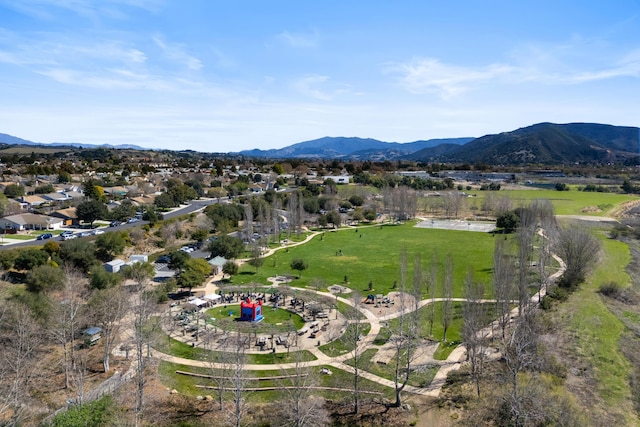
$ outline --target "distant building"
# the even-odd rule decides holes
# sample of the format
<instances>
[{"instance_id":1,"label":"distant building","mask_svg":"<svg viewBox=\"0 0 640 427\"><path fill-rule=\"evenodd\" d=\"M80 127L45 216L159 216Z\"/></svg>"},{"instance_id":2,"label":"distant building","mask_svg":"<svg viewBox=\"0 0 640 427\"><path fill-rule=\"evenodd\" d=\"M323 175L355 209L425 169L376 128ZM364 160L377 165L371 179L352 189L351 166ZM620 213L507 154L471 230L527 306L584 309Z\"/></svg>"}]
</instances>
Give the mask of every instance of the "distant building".
<instances>
[{"instance_id":1,"label":"distant building","mask_svg":"<svg viewBox=\"0 0 640 427\"><path fill-rule=\"evenodd\" d=\"M333 180L336 184L348 184L350 181L350 176L348 175L340 175L338 176L323 176L322 178L323 182L329 179Z\"/></svg>"},{"instance_id":2,"label":"distant building","mask_svg":"<svg viewBox=\"0 0 640 427\"><path fill-rule=\"evenodd\" d=\"M117 259L105 263L104 266L107 272L114 273L116 273L120 271L123 266L125 266L125 262L122 260Z\"/></svg>"}]
</instances>

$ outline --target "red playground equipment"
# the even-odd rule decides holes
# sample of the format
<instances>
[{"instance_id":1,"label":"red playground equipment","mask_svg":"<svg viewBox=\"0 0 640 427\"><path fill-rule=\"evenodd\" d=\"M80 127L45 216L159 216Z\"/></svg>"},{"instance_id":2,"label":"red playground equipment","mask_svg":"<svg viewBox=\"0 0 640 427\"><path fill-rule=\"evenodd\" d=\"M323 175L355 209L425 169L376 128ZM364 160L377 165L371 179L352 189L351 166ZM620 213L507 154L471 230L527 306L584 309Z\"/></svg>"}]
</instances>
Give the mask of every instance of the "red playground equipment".
<instances>
[{"instance_id":1,"label":"red playground equipment","mask_svg":"<svg viewBox=\"0 0 640 427\"><path fill-rule=\"evenodd\" d=\"M241 316L240 321L259 322L263 320L262 307L262 301L258 299L258 302L251 302L250 298L247 298L246 301L241 302Z\"/></svg>"}]
</instances>

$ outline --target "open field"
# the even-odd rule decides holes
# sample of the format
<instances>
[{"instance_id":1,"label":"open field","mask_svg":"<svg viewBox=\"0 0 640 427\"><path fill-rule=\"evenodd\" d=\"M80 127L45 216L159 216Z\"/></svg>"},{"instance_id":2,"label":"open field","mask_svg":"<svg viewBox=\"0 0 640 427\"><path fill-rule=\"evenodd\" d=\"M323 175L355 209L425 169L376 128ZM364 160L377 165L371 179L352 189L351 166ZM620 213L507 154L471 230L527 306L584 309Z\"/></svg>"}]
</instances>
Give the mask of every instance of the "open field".
<instances>
[{"instance_id":1,"label":"open field","mask_svg":"<svg viewBox=\"0 0 640 427\"><path fill-rule=\"evenodd\" d=\"M554 205L556 215L582 215L605 216L609 215L615 207L625 202L635 200L639 200L637 196L626 194L591 192L586 192L573 190L569 191L563 191L536 189L529 190L501 190L496 192L480 191L469 191L468 193L476 196L476 206L482 206L484 197L490 194L494 197L507 197L513 200L515 208L520 204L527 203L535 199L545 199L550 201Z\"/></svg>"},{"instance_id":2,"label":"open field","mask_svg":"<svg viewBox=\"0 0 640 427\"><path fill-rule=\"evenodd\" d=\"M26 146L12 146L8 148L0 151L0 153L5 154L17 154L30 155L31 153L42 154L51 154L63 152L67 152L72 151L68 148L56 147Z\"/></svg>"},{"instance_id":3,"label":"open field","mask_svg":"<svg viewBox=\"0 0 640 427\"><path fill-rule=\"evenodd\" d=\"M212 356L215 352L201 347L194 347L181 341L166 336L154 343L154 348L163 353L173 356L185 359L203 361L210 360ZM302 355L300 358L304 361L310 361L316 359L314 355L307 351L303 350L299 351L291 351L289 354L285 353L250 353L246 355L248 364L265 364L292 363L296 361L297 353Z\"/></svg>"},{"instance_id":4,"label":"open field","mask_svg":"<svg viewBox=\"0 0 640 427\"><path fill-rule=\"evenodd\" d=\"M192 372L211 376L211 370L204 368L197 368L166 362L161 362L159 368L160 379L166 386L188 395L215 395L216 390L196 387L196 385L213 385L212 381L205 378L201 378L176 374L177 370ZM315 375L323 368L329 369L333 375L317 375L314 379L316 380L317 394L332 399L346 399L352 395L353 375L331 366L317 366L312 368L311 374ZM287 370L277 371L252 371L246 376L253 378L265 378L259 381L248 381L246 387L250 388L257 387L277 387L286 385L286 381L275 379L266 379L276 376L287 375L291 373ZM391 398L394 390L361 377L361 390L374 393L373 396ZM270 402L282 399L282 390L270 390L247 394L248 401L261 402ZM322 390L323 386L328 390ZM345 389L340 391L334 389Z\"/></svg>"},{"instance_id":5,"label":"open field","mask_svg":"<svg viewBox=\"0 0 640 427\"><path fill-rule=\"evenodd\" d=\"M633 410L630 406L631 390L629 384L629 377L631 373L631 365L620 350L621 341L625 332L625 326L606 306L597 291L602 284L615 281L626 288L631 280L625 269L630 260L629 247L620 241L608 239L602 235L603 254L596 269L586 282L558 309L562 316L559 320L560 327L566 328L573 340L578 357L589 365L589 370L598 382L596 392L609 408L615 408L620 417L629 417Z\"/></svg>"},{"instance_id":6,"label":"open field","mask_svg":"<svg viewBox=\"0 0 640 427\"><path fill-rule=\"evenodd\" d=\"M411 224L365 227L326 232L303 245L280 251L265 259L264 265L257 271L248 265L241 266L240 274L233 278L233 284L266 283L268 277L285 274L298 275L290 267L291 259L302 258L308 265L308 269L302 271L301 277L292 281L290 286L301 287L313 287L313 279L322 279L325 288L333 284L343 284L362 294L375 293L386 294L398 286L400 254L404 248L407 254L407 281L411 280L415 256L420 256L423 270L429 270L433 256L437 256L438 272L441 280L444 270L445 257L451 255L454 268L454 296L462 298L464 278L471 268L477 280L489 282L492 265L494 238L492 234L419 228ZM369 290L369 282L373 289Z\"/></svg>"}]
</instances>

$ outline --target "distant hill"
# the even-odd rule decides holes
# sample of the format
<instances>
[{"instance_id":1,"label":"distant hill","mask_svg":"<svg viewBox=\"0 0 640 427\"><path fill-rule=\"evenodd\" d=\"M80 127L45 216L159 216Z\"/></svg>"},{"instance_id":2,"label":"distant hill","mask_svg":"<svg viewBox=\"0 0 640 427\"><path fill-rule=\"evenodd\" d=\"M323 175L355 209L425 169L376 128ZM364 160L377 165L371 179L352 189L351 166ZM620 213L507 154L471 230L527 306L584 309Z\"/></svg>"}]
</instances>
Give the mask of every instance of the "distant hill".
<instances>
[{"instance_id":1,"label":"distant hill","mask_svg":"<svg viewBox=\"0 0 640 427\"><path fill-rule=\"evenodd\" d=\"M86 148L102 148L125 149L146 150L146 148L130 144L113 145L107 144L94 144L72 143L63 143L59 142L47 143L39 143L19 138L11 135L0 133L0 144L33 146L48 147L63 147Z\"/></svg>"},{"instance_id":2,"label":"distant hill","mask_svg":"<svg viewBox=\"0 0 640 427\"><path fill-rule=\"evenodd\" d=\"M636 127L617 126L592 123L571 123L567 124L540 123L507 132L474 138L457 138L421 140L407 143L387 142L369 138L347 137L326 137L294 144L283 148L266 150L255 149L225 154L260 158L279 159L295 158L306 159L330 159L370 161L401 160L452 163L483 163L495 165L524 165L531 164L554 165L585 163L621 162L633 165L640 153L640 129ZM0 133L0 149L13 145L50 147L103 148L149 150L135 145L99 145L75 143L59 143L43 144Z\"/></svg>"},{"instance_id":3,"label":"distant hill","mask_svg":"<svg viewBox=\"0 0 640 427\"><path fill-rule=\"evenodd\" d=\"M348 160L394 160L423 149L440 145L445 143L457 145L465 144L474 138L431 139L406 143L386 142L368 138L346 137L324 137L318 139L297 143L280 149L262 150L257 149L243 151L239 153L245 156L271 158L322 158L331 159L336 158Z\"/></svg>"},{"instance_id":4,"label":"distant hill","mask_svg":"<svg viewBox=\"0 0 640 427\"><path fill-rule=\"evenodd\" d=\"M423 161L462 162L512 165L525 164L548 164L593 163L622 161L637 156L640 149L640 130L636 127L628 127L589 123L576 123L564 124L541 123L504 133L483 136L458 147L438 147L426 148L406 156L407 159Z\"/></svg>"}]
</instances>

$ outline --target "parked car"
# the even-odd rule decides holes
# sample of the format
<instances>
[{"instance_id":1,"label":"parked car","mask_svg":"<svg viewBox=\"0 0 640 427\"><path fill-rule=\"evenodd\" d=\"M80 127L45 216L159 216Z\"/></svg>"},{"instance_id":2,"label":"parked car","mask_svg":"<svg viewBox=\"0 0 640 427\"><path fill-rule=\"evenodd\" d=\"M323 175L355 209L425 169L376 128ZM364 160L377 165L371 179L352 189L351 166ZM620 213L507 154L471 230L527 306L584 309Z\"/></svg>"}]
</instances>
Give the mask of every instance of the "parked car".
<instances>
[{"instance_id":1,"label":"parked car","mask_svg":"<svg viewBox=\"0 0 640 427\"><path fill-rule=\"evenodd\" d=\"M74 233L71 231L65 230L67 231L63 231L60 235L61 237L69 235L71 235Z\"/></svg>"},{"instance_id":2,"label":"parked car","mask_svg":"<svg viewBox=\"0 0 640 427\"><path fill-rule=\"evenodd\" d=\"M40 235L35 239L40 240L44 240L49 239L53 237L53 234L51 233L45 233Z\"/></svg>"},{"instance_id":3,"label":"parked car","mask_svg":"<svg viewBox=\"0 0 640 427\"><path fill-rule=\"evenodd\" d=\"M104 234L104 231L99 229L96 229L92 231L92 233L93 235L97 235Z\"/></svg>"},{"instance_id":4,"label":"parked car","mask_svg":"<svg viewBox=\"0 0 640 427\"><path fill-rule=\"evenodd\" d=\"M85 231L80 233L80 237L88 237L94 234L92 233L94 232L89 231Z\"/></svg>"},{"instance_id":5,"label":"parked car","mask_svg":"<svg viewBox=\"0 0 640 427\"><path fill-rule=\"evenodd\" d=\"M74 234L68 234L63 236L62 235L62 240L70 240L78 238L78 235Z\"/></svg>"},{"instance_id":6,"label":"parked car","mask_svg":"<svg viewBox=\"0 0 640 427\"><path fill-rule=\"evenodd\" d=\"M111 227L116 227L122 224L120 221L114 220L116 221L112 221L109 225Z\"/></svg>"}]
</instances>

